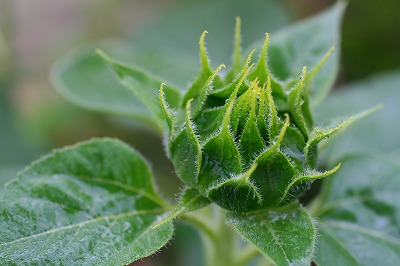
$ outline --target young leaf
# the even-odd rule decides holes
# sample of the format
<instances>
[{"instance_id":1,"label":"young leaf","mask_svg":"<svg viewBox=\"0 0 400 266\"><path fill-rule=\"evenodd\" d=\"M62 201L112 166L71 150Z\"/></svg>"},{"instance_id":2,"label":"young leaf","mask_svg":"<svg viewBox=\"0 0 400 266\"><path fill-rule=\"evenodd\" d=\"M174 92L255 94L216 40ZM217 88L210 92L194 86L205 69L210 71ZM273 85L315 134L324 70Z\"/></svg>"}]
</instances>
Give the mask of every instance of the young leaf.
<instances>
[{"instance_id":1,"label":"young leaf","mask_svg":"<svg viewBox=\"0 0 400 266\"><path fill-rule=\"evenodd\" d=\"M262 196L259 192L259 190L253 183L250 179L251 175L257 167L257 164L254 164L245 172L239 175L234 176L219 183L209 188L206 192L207 196L212 200L216 202L221 206L227 209L236 211L241 212L253 209L261 204L263 200Z\"/></svg>"},{"instance_id":2,"label":"young leaf","mask_svg":"<svg viewBox=\"0 0 400 266\"><path fill-rule=\"evenodd\" d=\"M314 249L314 245L316 234L313 222L306 210L296 204L287 207L281 210L273 210L250 213L238 213L230 212L227 217L228 223L245 239L252 244L275 265L283 266L288 265L300 265L309 266L311 261Z\"/></svg>"},{"instance_id":3,"label":"young leaf","mask_svg":"<svg viewBox=\"0 0 400 266\"><path fill-rule=\"evenodd\" d=\"M98 55L94 54L93 49L81 49L67 55L55 64L51 73L51 79L54 86L60 94L73 103L79 106L92 110L133 118L144 122L157 129L157 126L146 107L140 101L133 92L120 85L111 70Z\"/></svg>"},{"instance_id":4,"label":"young leaf","mask_svg":"<svg viewBox=\"0 0 400 266\"><path fill-rule=\"evenodd\" d=\"M387 265L396 265L400 260L400 207L398 203L400 199L400 181L399 177L400 167L398 162L399 154L382 155L376 153L372 155L355 155L343 160L341 169L324 183L321 195L314 205L314 213L318 218L319 235L316 248L315 260L318 265L363 265L378 265L383 262Z\"/></svg>"},{"instance_id":5,"label":"young leaf","mask_svg":"<svg viewBox=\"0 0 400 266\"><path fill-rule=\"evenodd\" d=\"M330 170L323 172L319 172L313 171L302 176L298 176L294 178L293 179L287 187L280 201L280 203L284 202L285 201L289 202L294 199L299 197L304 192L302 191L298 191L298 188L295 188L298 186L303 187L301 186L305 186L309 185L307 183L314 180L321 179L328 176L333 174L334 173L339 169L341 164L339 163L337 166Z\"/></svg>"},{"instance_id":6,"label":"young leaf","mask_svg":"<svg viewBox=\"0 0 400 266\"><path fill-rule=\"evenodd\" d=\"M333 134L337 132L342 129L351 122L352 122L352 118L350 118L350 119L342 123L328 128L324 128L316 127L310 132L309 138L304 149L304 153L306 157L307 160L311 166L314 166L316 153L314 152L318 149L317 148L318 143L324 139L329 137Z\"/></svg>"},{"instance_id":7,"label":"young leaf","mask_svg":"<svg viewBox=\"0 0 400 266\"><path fill-rule=\"evenodd\" d=\"M293 89L288 95L288 106L294 121L299 128L303 134L303 135L307 137L309 132L309 128L303 113L303 104L305 103L303 98L304 92L304 80L307 74L307 70L304 66L300 79L296 85Z\"/></svg>"},{"instance_id":8,"label":"young leaf","mask_svg":"<svg viewBox=\"0 0 400 266\"><path fill-rule=\"evenodd\" d=\"M249 79L252 80L256 78L258 78L261 84L263 84L268 81L269 73L267 62L267 54L268 46L270 35L269 33L266 33L266 36L259 57L258 61L254 69L249 75Z\"/></svg>"},{"instance_id":9,"label":"young leaf","mask_svg":"<svg viewBox=\"0 0 400 266\"><path fill-rule=\"evenodd\" d=\"M197 126L197 132L201 139L201 140L205 140L216 133L216 132L220 126L224 117L224 115L226 111L226 105L224 105L224 106L217 108L208 109L201 112L200 116L194 119L194 122ZM204 121L208 121L208 123L204 123Z\"/></svg>"},{"instance_id":10,"label":"young leaf","mask_svg":"<svg viewBox=\"0 0 400 266\"><path fill-rule=\"evenodd\" d=\"M97 50L97 52L112 68L118 76L120 83L129 89L133 91L138 98L148 109L154 117L155 120L160 129L164 129L166 127L164 117L164 113L159 101L159 88L162 83L162 80L157 78L134 66L121 63L113 59L101 50ZM165 97L167 101L172 108L178 107L180 99L180 93L177 89L165 84L164 89Z\"/></svg>"},{"instance_id":11,"label":"young leaf","mask_svg":"<svg viewBox=\"0 0 400 266\"><path fill-rule=\"evenodd\" d=\"M215 89L210 92L211 95L214 96L222 98L229 98L235 89L238 83L240 82L244 75L248 75L245 73L248 72L249 65L251 61L252 56L254 52L254 50L250 52L236 77L233 77L231 82L225 86L221 88ZM239 93L240 94L247 90L247 86L243 83L241 87L240 87L238 91Z\"/></svg>"},{"instance_id":12,"label":"young leaf","mask_svg":"<svg viewBox=\"0 0 400 266\"><path fill-rule=\"evenodd\" d=\"M207 141L202 148L203 155L202 158L202 167L200 175L199 184L201 189L206 190L213 185L230 178L232 175L239 174L242 169L241 157L237 146L230 131L230 121L234 104L239 90L245 79L252 67L251 65L243 74L226 104L226 111L222 120L222 125L218 133Z\"/></svg>"},{"instance_id":13,"label":"young leaf","mask_svg":"<svg viewBox=\"0 0 400 266\"><path fill-rule=\"evenodd\" d=\"M199 184L203 189L207 189L210 185L218 183L231 177L232 175L240 173L242 169L241 158L236 145L232 137L228 131L222 130L221 133L209 139L202 149L203 153L202 160L202 167L199 179Z\"/></svg>"},{"instance_id":14,"label":"young leaf","mask_svg":"<svg viewBox=\"0 0 400 266\"><path fill-rule=\"evenodd\" d=\"M150 228L159 215L163 213L165 204L155 192L149 167L142 157L120 141L109 139L93 140L57 151L32 164L21 173L18 178L5 185L0 196L0 265L20 264L48 264L69 265L73 264L98 265L123 265L152 254L168 242L173 230L170 222L154 230Z\"/></svg>"},{"instance_id":15,"label":"young leaf","mask_svg":"<svg viewBox=\"0 0 400 266\"><path fill-rule=\"evenodd\" d=\"M185 126L179 134L175 138L170 141L169 147L171 158L178 176L186 183L191 186L196 186L198 181L198 177L200 170L202 154L201 151L199 141L194 131L193 125L191 121L190 112L190 105L192 100L188 100L186 107L186 121Z\"/></svg>"},{"instance_id":16,"label":"young leaf","mask_svg":"<svg viewBox=\"0 0 400 266\"><path fill-rule=\"evenodd\" d=\"M196 98L201 94L205 92L203 91L209 88L204 88L204 85L213 73L209 61L206 50L205 43L205 36L207 33L207 31L205 31L201 34L199 45L200 43L200 62L201 68L200 72L190 87L185 94L182 99L182 107L184 107L185 106L187 101L192 98ZM219 77L215 74L209 83L211 83L214 79Z\"/></svg>"},{"instance_id":17,"label":"young leaf","mask_svg":"<svg viewBox=\"0 0 400 266\"><path fill-rule=\"evenodd\" d=\"M259 188L262 195L264 195L262 205L265 207L276 207L280 204L279 200L282 196L285 190L286 186L290 181L296 173L294 167L285 155L278 151L272 150L274 149L269 149L258 157L255 161L258 165L257 169L254 172L250 178L253 182L255 186ZM285 169L284 171L281 169Z\"/></svg>"},{"instance_id":18,"label":"young leaf","mask_svg":"<svg viewBox=\"0 0 400 266\"><path fill-rule=\"evenodd\" d=\"M338 45L339 41L340 31L339 33L340 24L345 8L344 2L338 0L338 3L326 11L318 15L296 24L274 34L270 41L268 50L270 71L281 80L290 82L296 78L298 70L305 66L310 70L318 64L333 45ZM319 103L328 93L336 77L338 70L338 52L329 57L320 71L315 77L313 84L310 91L311 95L311 104Z\"/></svg>"}]
</instances>

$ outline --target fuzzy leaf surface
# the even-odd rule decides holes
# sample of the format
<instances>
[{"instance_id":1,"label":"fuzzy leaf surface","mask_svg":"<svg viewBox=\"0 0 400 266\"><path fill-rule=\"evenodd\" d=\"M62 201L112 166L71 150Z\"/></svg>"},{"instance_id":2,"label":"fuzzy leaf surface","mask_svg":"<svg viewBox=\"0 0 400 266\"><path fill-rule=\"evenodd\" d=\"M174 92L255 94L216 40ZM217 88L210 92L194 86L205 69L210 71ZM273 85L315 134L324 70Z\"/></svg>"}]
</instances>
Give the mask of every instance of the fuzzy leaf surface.
<instances>
[{"instance_id":1,"label":"fuzzy leaf surface","mask_svg":"<svg viewBox=\"0 0 400 266\"><path fill-rule=\"evenodd\" d=\"M201 162L201 153L199 145L195 135L186 128L179 133L170 146L171 154L172 154L171 159L175 167L175 169L178 175L184 182L193 186L197 184L199 171L199 166Z\"/></svg>"},{"instance_id":2,"label":"fuzzy leaf surface","mask_svg":"<svg viewBox=\"0 0 400 266\"><path fill-rule=\"evenodd\" d=\"M270 259L273 264L281 266L288 265L309 265L312 257L316 232L312 221L306 210L295 204L281 210L272 210L254 213L237 213L231 212L228 216L228 223L245 239L252 244L265 256Z\"/></svg>"},{"instance_id":3,"label":"fuzzy leaf surface","mask_svg":"<svg viewBox=\"0 0 400 266\"><path fill-rule=\"evenodd\" d=\"M23 171L19 177L6 185L0 194L0 265L22 265L45 264L68 265L76 264L95 265L123 265L150 255L162 247L171 237L173 229L171 223L167 223L154 230L150 229L157 216L163 213L163 202L155 192L149 167L142 157L120 141L109 139L93 140L59 150L37 161Z\"/></svg>"},{"instance_id":4,"label":"fuzzy leaf surface","mask_svg":"<svg viewBox=\"0 0 400 266\"><path fill-rule=\"evenodd\" d=\"M390 265L396 265L400 260L400 207L398 203L400 199L400 174L399 153L387 155L377 153L370 155L358 155L350 156L343 160L342 167L337 173L327 179L323 186L321 196L314 214L318 217L319 236L316 249L315 260L318 265L377 265L381 264Z\"/></svg>"},{"instance_id":5,"label":"fuzzy leaf surface","mask_svg":"<svg viewBox=\"0 0 400 266\"><path fill-rule=\"evenodd\" d=\"M199 184L201 188L206 189L214 183L216 184L221 181L229 178L235 174L239 174L242 170L239 152L232 137L229 132L223 131L220 134L215 136L208 140L206 144L203 146L202 167L199 178Z\"/></svg>"}]
</instances>

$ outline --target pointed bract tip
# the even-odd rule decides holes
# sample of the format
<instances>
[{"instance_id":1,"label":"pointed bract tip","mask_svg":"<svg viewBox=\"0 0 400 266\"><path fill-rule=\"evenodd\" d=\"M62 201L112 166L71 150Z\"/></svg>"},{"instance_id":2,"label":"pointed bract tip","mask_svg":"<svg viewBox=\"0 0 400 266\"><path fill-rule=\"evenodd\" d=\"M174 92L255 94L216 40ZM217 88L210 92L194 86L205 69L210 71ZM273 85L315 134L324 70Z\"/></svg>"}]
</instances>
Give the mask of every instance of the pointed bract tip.
<instances>
[{"instance_id":1,"label":"pointed bract tip","mask_svg":"<svg viewBox=\"0 0 400 266\"><path fill-rule=\"evenodd\" d=\"M186 106L186 107L187 112L190 108L190 106L193 100L193 98L191 98L187 101Z\"/></svg>"},{"instance_id":2,"label":"pointed bract tip","mask_svg":"<svg viewBox=\"0 0 400 266\"><path fill-rule=\"evenodd\" d=\"M235 20L236 24L235 26L236 28L240 28L241 24L241 20L240 16L236 16Z\"/></svg>"},{"instance_id":3,"label":"pointed bract tip","mask_svg":"<svg viewBox=\"0 0 400 266\"><path fill-rule=\"evenodd\" d=\"M167 84L164 82L163 82L160 84L159 93L161 97L163 94L164 86Z\"/></svg>"},{"instance_id":4,"label":"pointed bract tip","mask_svg":"<svg viewBox=\"0 0 400 266\"><path fill-rule=\"evenodd\" d=\"M278 148L280 144L283 139L287 129L289 127L290 119L288 113L286 113L284 114L285 118L285 121L278 136L278 138L275 143L274 146L276 149Z\"/></svg>"},{"instance_id":5,"label":"pointed bract tip","mask_svg":"<svg viewBox=\"0 0 400 266\"><path fill-rule=\"evenodd\" d=\"M204 30L201 35L200 38L200 43L204 43L205 36L208 34L208 31Z\"/></svg>"},{"instance_id":6,"label":"pointed bract tip","mask_svg":"<svg viewBox=\"0 0 400 266\"><path fill-rule=\"evenodd\" d=\"M225 64L221 64L217 67L216 72L219 72L222 68L226 69L226 65Z\"/></svg>"},{"instance_id":7,"label":"pointed bract tip","mask_svg":"<svg viewBox=\"0 0 400 266\"><path fill-rule=\"evenodd\" d=\"M96 48L95 51L95 53L99 55L102 59L108 62L111 62L112 61L111 57L107 54L101 49L100 48Z\"/></svg>"},{"instance_id":8,"label":"pointed bract tip","mask_svg":"<svg viewBox=\"0 0 400 266\"><path fill-rule=\"evenodd\" d=\"M302 75L304 79L307 73L307 68L305 65L302 69Z\"/></svg>"}]
</instances>

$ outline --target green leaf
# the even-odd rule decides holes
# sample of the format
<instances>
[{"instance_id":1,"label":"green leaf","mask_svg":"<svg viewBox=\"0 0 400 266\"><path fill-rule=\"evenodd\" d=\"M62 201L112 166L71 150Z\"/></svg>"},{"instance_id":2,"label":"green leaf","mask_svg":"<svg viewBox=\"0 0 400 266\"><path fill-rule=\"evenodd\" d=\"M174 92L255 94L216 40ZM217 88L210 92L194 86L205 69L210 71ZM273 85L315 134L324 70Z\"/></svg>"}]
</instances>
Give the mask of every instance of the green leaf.
<instances>
[{"instance_id":1,"label":"green leaf","mask_svg":"<svg viewBox=\"0 0 400 266\"><path fill-rule=\"evenodd\" d=\"M380 265L383 261L385 265L396 265L400 260L400 204L400 193L400 180L399 176L400 168L398 161L400 154L382 154L375 152L376 154L348 156L342 163L341 169L324 183L320 197L314 205L314 213L318 218L319 235L316 249L315 260L318 265L366 265Z\"/></svg>"},{"instance_id":2,"label":"green leaf","mask_svg":"<svg viewBox=\"0 0 400 266\"><path fill-rule=\"evenodd\" d=\"M217 108L207 109L200 113L200 116L194 119L194 124L198 125L197 126L197 132L202 141L206 140L208 138L217 132L220 127L221 124L223 119L226 112L227 107L225 104L224 106ZM207 123L204 122L207 121Z\"/></svg>"},{"instance_id":3,"label":"green leaf","mask_svg":"<svg viewBox=\"0 0 400 266\"><path fill-rule=\"evenodd\" d=\"M262 202L263 198L258 189L253 183L250 179L251 174L253 173L257 166L257 164L253 164L245 173L233 176L229 179L224 180L221 182L209 188L206 192L207 196L211 199L216 202L221 206L229 210L233 210L239 212L243 212L257 208Z\"/></svg>"},{"instance_id":4,"label":"green leaf","mask_svg":"<svg viewBox=\"0 0 400 266\"><path fill-rule=\"evenodd\" d=\"M270 41L268 51L269 59L268 64L271 72L274 76L282 81L290 83L298 76L300 70L304 65L309 69L316 67L333 45L339 45L340 41L340 33L339 31L345 6L344 2L338 0L338 3L326 11L308 19L293 25L272 35ZM330 56L322 67L320 72L316 75L310 91L312 104L318 103L327 95L335 80L338 70L338 65L339 53L337 52Z\"/></svg>"},{"instance_id":5,"label":"green leaf","mask_svg":"<svg viewBox=\"0 0 400 266\"><path fill-rule=\"evenodd\" d=\"M304 148L304 153L309 164L313 166L315 166L316 160L315 155L316 157L317 146L322 140L329 137L342 129L352 121L352 119L351 118L346 121L340 124L328 127L328 128L315 127L310 133L309 139L308 140Z\"/></svg>"},{"instance_id":6,"label":"green leaf","mask_svg":"<svg viewBox=\"0 0 400 266\"><path fill-rule=\"evenodd\" d=\"M202 148L202 156L201 169L199 181L199 187L205 191L210 187L226 180L236 174L240 173L242 169L242 165L240 153L229 128L232 111L237 94L247 75L251 68L250 66L242 76L241 80L238 83L226 104L226 109L219 132L214 136L207 140L207 141ZM217 198L212 200L218 200Z\"/></svg>"},{"instance_id":7,"label":"green leaf","mask_svg":"<svg viewBox=\"0 0 400 266\"><path fill-rule=\"evenodd\" d=\"M200 61L201 69L198 75L189 88L186 92L182 99L182 107L184 107L189 99L194 98L198 98L202 94L201 100L200 104L202 104L204 98L208 93L213 81L220 69L220 67L218 67L214 74L211 68L207 54L205 44L205 35L208 33L205 30L201 35L199 43L200 45Z\"/></svg>"},{"instance_id":8,"label":"green leaf","mask_svg":"<svg viewBox=\"0 0 400 266\"><path fill-rule=\"evenodd\" d=\"M303 113L303 107L304 101L303 97L304 93L304 80L306 75L307 75L306 71L307 71L305 67L303 69L302 76L292 91L289 92L288 97L288 106L294 121L297 127L300 129L304 136L308 137L309 129L309 128Z\"/></svg>"},{"instance_id":9,"label":"green leaf","mask_svg":"<svg viewBox=\"0 0 400 266\"><path fill-rule=\"evenodd\" d=\"M34 163L23 171L18 178L6 185L0 195L0 265L19 264L48 264L69 265L74 264L97 265L123 265L154 253L169 241L173 230L170 222L152 231L151 226L159 215L163 213L164 203L155 192L149 167L142 157L120 141L109 139L87 141L78 145L59 150Z\"/></svg>"},{"instance_id":10,"label":"green leaf","mask_svg":"<svg viewBox=\"0 0 400 266\"><path fill-rule=\"evenodd\" d=\"M226 179L229 179L232 175L240 173L242 169L241 164L241 158L235 142L229 132L222 130L221 133L216 136L209 139L202 149L203 153L202 160L202 168L200 173L199 184L202 188L207 189L211 185L216 184Z\"/></svg>"},{"instance_id":11,"label":"green leaf","mask_svg":"<svg viewBox=\"0 0 400 266\"><path fill-rule=\"evenodd\" d=\"M319 123L331 120L337 117L343 117L368 109L379 104L383 105L382 109L353 124L346 129L341 135L331 142L327 149L321 154L325 160L332 164L345 154L360 152L370 152L376 150L387 151L385 152L400 150L400 140L398 132L400 132L400 124L397 122L400 111L399 98L400 100L400 72L396 71L391 73L383 74L355 83L347 85L338 89L324 102L323 106L316 108L315 113L315 120Z\"/></svg>"},{"instance_id":12,"label":"green leaf","mask_svg":"<svg viewBox=\"0 0 400 266\"><path fill-rule=\"evenodd\" d=\"M146 106L153 116L159 127L161 129L165 128L164 112L159 100L159 88L162 83L162 80L132 65L128 65L117 61L113 59L102 51L97 49L97 52L112 68L118 76L121 84L133 91L139 100ZM181 96L178 90L166 84L163 88L166 100L172 108L178 108Z\"/></svg>"},{"instance_id":13,"label":"green leaf","mask_svg":"<svg viewBox=\"0 0 400 266\"><path fill-rule=\"evenodd\" d=\"M294 167L286 156L279 151L276 151L272 149L269 149L258 157L255 161L258 165L257 168L251 176L251 179L254 183L256 187L260 189L260 191L263 196L263 200L262 205L265 207L276 207L280 205L279 199L281 199L285 190L287 186L296 174Z\"/></svg>"},{"instance_id":14,"label":"green leaf","mask_svg":"<svg viewBox=\"0 0 400 266\"><path fill-rule=\"evenodd\" d=\"M280 210L274 210L252 213L236 213L232 212L228 214L227 221L242 237L252 244L265 256L270 259L273 264L281 266L288 265L302 265L309 266L311 261L312 256L314 249L314 245L316 234L312 219L304 208L295 204Z\"/></svg>"},{"instance_id":15,"label":"green leaf","mask_svg":"<svg viewBox=\"0 0 400 266\"><path fill-rule=\"evenodd\" d=\"M139 100L132 91L130 91L119 84L112 71L103 61L99 56L94 53L94 49L83 48L75 51L67 55L55 64L52 70L51 77L53 84L59 93L68 100L77 105L88 109L133 118L145 122L156 128L155 122L149 118L150 114L144 105Z\"/></svg>"},{"instance_id":16,"label":"green leaf","mask_svg":"<svg viewBox=\"0 0 400 266\"><path fill-rule=\"evenodd\" d=\"M91 110L131 118L146 124L159 131L158 125L146 107L138 98L134 93L119 83L117 77L110 68L95 52L95 47L99 46L112 56L116 58L123 58L124 61L137 65L147 73L154 73L160 76L160 83L153 89L157 91L162 81L169 85L176 84L179 89L185 89L187 84L187 80L197 72L197 61L181 53L162 53L162 51L154 50L144 47L133 47L117 42L103 44L101 43L79 48L61 58L52 68L51 74L51 78L53 85L59 93L69 101L81 107ZM172 62L174 63L174 67L170 68Z\"/></svg>"},{"instance_id":17,"label":"green leaf","mask_svg":"<svg viewBox=\"0 0 400 266\"><path fill-rule=\"evenodd\" d=\"M250 90L250 95L248 100L250 103L250 111L245 125L239 142L241 149L241 153L244 165L249 165L254 158L256 153L257 154L263 151L266 147L259 131L256 119L256 99L260 91L256 91L255 89L250 87L249 92ZM255 83L251 83L256 85Z\"/></svg>"},{"instance_id":18,"label":"green leaf","mask_svg":"<svg viewBox=\"0 0 400 266\"><path fill-rule=\"evenodd\" d=\"M190 105L192 100L189 100L186 105L186 121L185 126L179 134L173 139L169 143L169 147L171 159L173 163L178 176L186 183L191 186L196 186L198 182L198 176L200 171L202 155L200 146L199 141L194 131L192 123L190 119Z\"/></svg>"}]
</instances>

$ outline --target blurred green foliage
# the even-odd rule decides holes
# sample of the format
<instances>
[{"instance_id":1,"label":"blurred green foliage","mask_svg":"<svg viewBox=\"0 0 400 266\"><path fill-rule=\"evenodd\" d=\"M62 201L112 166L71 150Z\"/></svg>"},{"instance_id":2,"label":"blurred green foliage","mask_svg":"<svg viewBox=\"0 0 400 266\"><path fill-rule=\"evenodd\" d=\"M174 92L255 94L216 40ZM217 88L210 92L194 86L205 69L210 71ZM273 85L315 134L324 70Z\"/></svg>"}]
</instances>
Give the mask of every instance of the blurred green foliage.
<instances>
[{"instance_id":1,"label":"blurred green foliage","mask_svg":"<svg viewBox=\"0 0 400 266\"><path fill-rule=\"evenodd\" d=\"M343 67L342 72L345 80L358 80L366 77L372 74L400 68L400 18L399 14L400 6L400 1L394 0L382 0L378 2L373 0L366 0L360 1L354 0L350 0L345 18L343 24L342 63Z\"/></svg>"}]
</instances>

